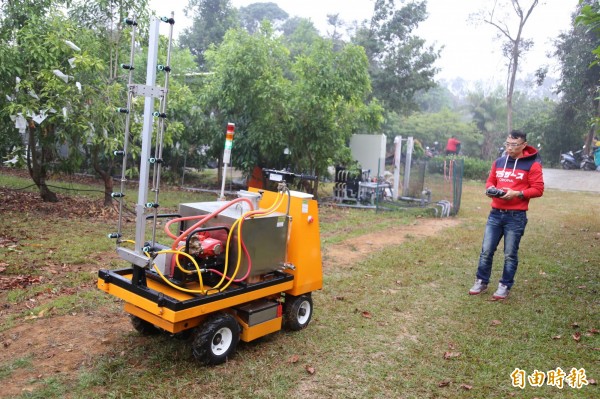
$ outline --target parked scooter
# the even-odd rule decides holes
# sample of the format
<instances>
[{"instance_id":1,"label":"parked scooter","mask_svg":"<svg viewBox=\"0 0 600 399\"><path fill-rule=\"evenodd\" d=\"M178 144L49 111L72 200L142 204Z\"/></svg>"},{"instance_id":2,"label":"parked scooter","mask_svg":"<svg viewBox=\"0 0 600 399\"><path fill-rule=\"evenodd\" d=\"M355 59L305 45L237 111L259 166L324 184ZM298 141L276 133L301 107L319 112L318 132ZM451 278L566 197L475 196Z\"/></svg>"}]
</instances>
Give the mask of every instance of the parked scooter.
<instances>
[{"instance_id":1,"label":"parked scooter","mask_svg":"<svg viewBox=\"0 0 600 399\"><path fill-rule=\"evenodd\" d=\"M592 156L590 155L583 155L581 158L580 167L582 170L591 171L596 170L596 165L594 160Z\"/></svg>"},{"instance_id":2,"label":"parked scooter","mask_svg":"<svg viewBox=\"0 0 600 399\"><path fill-rule=\"evenodd\" d=\"M580 150L575 152L569 151L560 155L560 163L563 169L567 170L578 169L581 167L582 160L581 159L581 154L583 150Z\"/></svg>"},{"instance_id":3,"label":"parked scooter","mask_svg":"<svg viewBox=\"0 0 600 399\"><path fill-rule=\"evenodd\" d=\"M596 165L594 159L591 155L583 154L582 155L583 149L575 152L571 151L561 154L561 158L560 162L563 169L580 169L588 171L596 170Z\"/></svg>"}]
</instances>

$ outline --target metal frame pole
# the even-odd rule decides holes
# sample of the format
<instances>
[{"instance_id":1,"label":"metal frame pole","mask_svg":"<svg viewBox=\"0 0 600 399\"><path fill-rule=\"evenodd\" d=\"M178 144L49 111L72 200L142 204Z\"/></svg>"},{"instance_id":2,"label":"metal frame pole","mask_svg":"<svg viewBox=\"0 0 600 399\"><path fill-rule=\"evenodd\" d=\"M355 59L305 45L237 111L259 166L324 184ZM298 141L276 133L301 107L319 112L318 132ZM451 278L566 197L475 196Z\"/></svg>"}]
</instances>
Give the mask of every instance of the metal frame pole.
<instances>
[{"instance_id":1,"label":"metal frame pole","mask_svg":"<svg viewBox=\"0 0 600 399\"><path fill-rule=\"evenodd\" d=\"M400 175L401 158L402 140L402 136L396 136L394 139L395 146L394 167L394 176L393 197L393 201L397 201L399 197Z\"/></svg>"},{"instance_id":2,"label":"metal frame pole","mask_svg":"<svg viewBox=\"0 0 600 399\"><path fill-rule=\"evenodd\" d=\"M413 136L407 138L407 148L405 162L404 175L404 179L403 196L409 196L410 174L411 169L412 155L414 145Z\"/></svg>"},{"instance_id":3,"label":"metal frame pole","mask_svg":"<svg viewBox=\"0 0 600 399\"><path fill-rule=\"evenodd\" d=\"M145 237L146 217L145 219L149 182L149 162L151 150L153 127L153 120L154 98L150 96L145 96L144 117L142 136L142 147L140 157L140 176L138 196L138 201L136 207L136 225L135 250L138 254L143 255L143 248L145 241ZM152 16L150 24L148 54L146 85L151 86L155 86L156 76L156 66L158 57L159 27L160 20Z\"/></svg>"}]
</instances>

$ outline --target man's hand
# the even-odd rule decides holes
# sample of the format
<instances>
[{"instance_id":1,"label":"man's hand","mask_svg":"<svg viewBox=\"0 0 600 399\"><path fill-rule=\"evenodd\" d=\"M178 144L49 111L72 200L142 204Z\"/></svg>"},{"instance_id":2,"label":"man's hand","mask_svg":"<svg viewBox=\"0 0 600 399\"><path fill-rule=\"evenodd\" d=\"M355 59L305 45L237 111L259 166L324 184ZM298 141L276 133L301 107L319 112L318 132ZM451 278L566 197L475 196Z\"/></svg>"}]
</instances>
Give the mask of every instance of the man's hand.
<instances>
[{"instance_id":1,"label":"man's hand","mask_svg":"<svg viewBox=\"0 0 600 399\"><path fill-rule=\"evenodd\" d=\"M520 192L521 191L516 191L509 188L502 188L502 190L506 191L506 194L504 196L500 197L501 199L510 200L519 196Z\"/></svg>"}]
</instances>

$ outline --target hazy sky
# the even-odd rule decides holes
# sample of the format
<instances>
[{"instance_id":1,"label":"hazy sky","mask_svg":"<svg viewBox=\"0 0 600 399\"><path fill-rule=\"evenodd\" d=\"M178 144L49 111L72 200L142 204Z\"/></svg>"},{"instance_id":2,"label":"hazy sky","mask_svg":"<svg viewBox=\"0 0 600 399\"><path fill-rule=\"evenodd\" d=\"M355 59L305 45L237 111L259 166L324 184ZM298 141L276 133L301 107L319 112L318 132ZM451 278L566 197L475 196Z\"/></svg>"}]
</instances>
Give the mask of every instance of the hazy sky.
<instances>
[{"instance_id":1,"label":"hazy sky","mask_svg":"<svg viewBox=\"0 0 600 399\"><path fill-rule=\"evenodd\" d=\"M486 24L474 25L468 21L470 15L485 7L493 0L427 0L428 19L419 26L418 35L437 48L444 46L440 58L436 64L441 70L437 78L450 79L456 77L461 77L467 80L478 80L488 83L504 81L506 72L505 61L499 50L500 45L496 38L498 30ZM575 10L578 0L541 0L524 27L524 37L533 39L535 44L533 50L526 55L523 61L521 73L533 73L540 65L549 64L546 54L553 49L552 41L561 32L569 29L571 13ZM344 22L360 21L371 17L374 0L265 0L262 2L274 2L291 16L309 17L324 34L327 29L326 15L339 13ZM175 12L175 34L190 24L182 13L189 0L150 0L151 7L161 16ZM239 7L262 1L250 0L232 0L233 7ZM521 0L522 7L528 7L533 0ZM397 0L399 7L403 3Z\"/></svg>"}]
</instances>

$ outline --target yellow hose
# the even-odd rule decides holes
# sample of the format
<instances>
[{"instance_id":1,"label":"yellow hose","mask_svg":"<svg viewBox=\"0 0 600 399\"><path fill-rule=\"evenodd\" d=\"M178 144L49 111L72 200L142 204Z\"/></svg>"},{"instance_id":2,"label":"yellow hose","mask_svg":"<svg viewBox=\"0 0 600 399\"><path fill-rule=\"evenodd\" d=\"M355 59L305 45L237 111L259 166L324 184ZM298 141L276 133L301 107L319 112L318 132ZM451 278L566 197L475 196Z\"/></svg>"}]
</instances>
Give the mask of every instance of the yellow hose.
<instances>
[{"instance_id":1,"label":"yellow hose","mask_svg":"<svg viewBox=\"0 0 600 399\"><path fill-rule=\"evenodd\" d=\"M177 256L176 255L175 260L176 265L180 271L186 274L192 274L193 272L194 271L184 269L181 265L179 260L179 256ZM183 246L174 251L181 251L182 253L186 253L180 250L185 247ZM192 262L195 262L195 260L192 260Z\"/></svg>"},{"instance_id":2,"label":"yellow hose","mask_svg":"<svg viewBox=\"0 0 600 399\"><path fill-rule=\"evenodd\" d=\"M191 290L177 286L169 281L158 268L154 262L153 267L155 270L163 280L165 282L170 286L180 291L184 292L202 294L207 294L208 291L203 289L203 282L200 269L197 263L194 258L190 255L182 251L167 249L157 252L157 255L163 253L171 253L179 255L179 254L183 255L187 257L191 260L195 267L198 273L199 280L200 290ZM145 254L149 257L151 256L148 253Z\"/></svg>"}]
</instances>

